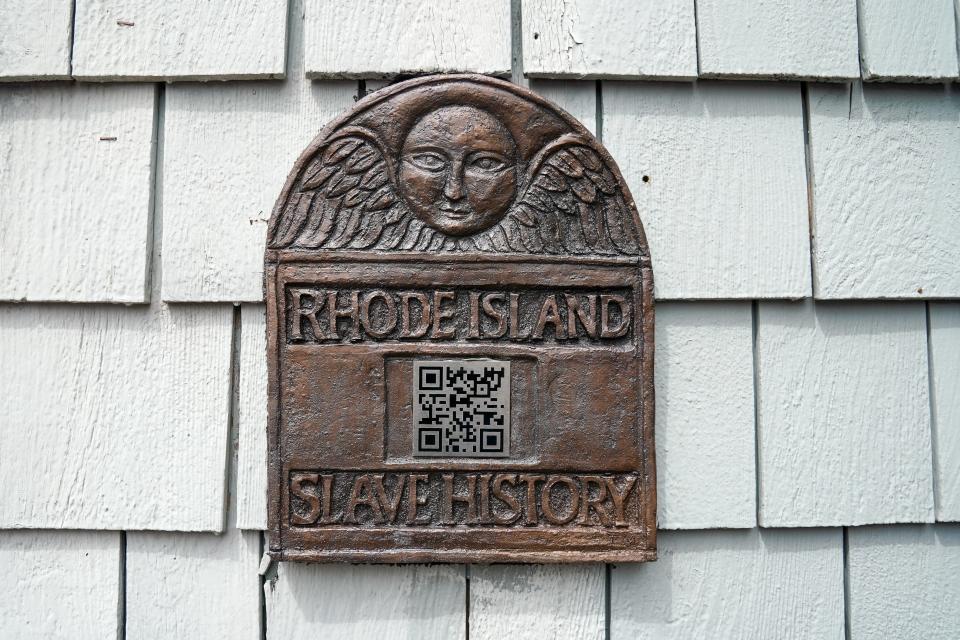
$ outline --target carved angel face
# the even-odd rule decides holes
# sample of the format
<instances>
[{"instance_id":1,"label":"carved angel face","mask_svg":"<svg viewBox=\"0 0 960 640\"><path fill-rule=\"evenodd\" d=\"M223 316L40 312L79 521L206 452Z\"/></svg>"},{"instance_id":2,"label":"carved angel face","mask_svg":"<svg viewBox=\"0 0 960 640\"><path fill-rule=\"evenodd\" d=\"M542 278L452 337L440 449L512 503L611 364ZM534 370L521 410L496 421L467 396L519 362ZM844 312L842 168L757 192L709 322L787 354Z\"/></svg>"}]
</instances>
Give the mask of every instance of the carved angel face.
<instances>
[{"instance_id":1,"label":"carved angel face","mask_svg":"<svg viewBox=\"0 0 960 640\"><path fill-rule=\"evenodd\" d=\"M517 151L513 138L503 124L487 112L473 107L451 106L437 109L422 117L409 132L403 144L399 166L399 188L401 195L415 216L431 227L449 235L462 236L476 233L492 226L504 216L515 197L517 189Z\"/></svg>"}]
</instances>

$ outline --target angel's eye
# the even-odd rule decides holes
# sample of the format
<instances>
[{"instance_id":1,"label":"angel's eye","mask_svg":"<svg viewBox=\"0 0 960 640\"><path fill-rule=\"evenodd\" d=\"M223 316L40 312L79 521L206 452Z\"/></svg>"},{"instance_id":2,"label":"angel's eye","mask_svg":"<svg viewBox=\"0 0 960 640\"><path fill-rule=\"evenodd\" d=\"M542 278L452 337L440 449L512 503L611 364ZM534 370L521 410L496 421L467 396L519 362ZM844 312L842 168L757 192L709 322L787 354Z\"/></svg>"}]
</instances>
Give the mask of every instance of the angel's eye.
<instances>
[{"instance_id":1,"label":"angel's eye","mask_svg":"<svg viewBox=\"0 0 960 640\"><path fill-rule=\"evenodd\" d=\"M484 171L498 171L506 167L507 163L496 156L488 155L483 155L472 159L470 163L471 165Z\"/></svg>"},{"instance_id":2,"label":"angel's eye","mask_svg":"<svg viewBox=\"0 0 960 640\"><path fill-rule=\"evenodd\" d=\"M443 157L435 153L417 153L410 156L410 161L419 168L429 171L438 171L444 168L446 163Z\"/></svg>"}]
</instances>

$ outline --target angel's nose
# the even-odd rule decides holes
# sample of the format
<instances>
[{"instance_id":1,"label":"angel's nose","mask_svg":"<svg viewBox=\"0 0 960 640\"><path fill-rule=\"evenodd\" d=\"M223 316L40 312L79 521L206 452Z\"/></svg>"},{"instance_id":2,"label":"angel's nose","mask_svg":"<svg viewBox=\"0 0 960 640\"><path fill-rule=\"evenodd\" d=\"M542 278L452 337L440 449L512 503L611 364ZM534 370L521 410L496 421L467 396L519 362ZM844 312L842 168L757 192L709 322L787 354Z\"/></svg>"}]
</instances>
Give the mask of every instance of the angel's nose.
<instances>
[{"instance_id":1,"label":"angel's nose","mask_svg":"<svg viewBox=\"0 0 960 640\"><path fill-rule=\"evenodd\" d=\"M464 198L464 188L462 170L457 166L453 166L448 173L444 186L444 195L450 200L455 201Z\"/></svg>"}]
</instances>

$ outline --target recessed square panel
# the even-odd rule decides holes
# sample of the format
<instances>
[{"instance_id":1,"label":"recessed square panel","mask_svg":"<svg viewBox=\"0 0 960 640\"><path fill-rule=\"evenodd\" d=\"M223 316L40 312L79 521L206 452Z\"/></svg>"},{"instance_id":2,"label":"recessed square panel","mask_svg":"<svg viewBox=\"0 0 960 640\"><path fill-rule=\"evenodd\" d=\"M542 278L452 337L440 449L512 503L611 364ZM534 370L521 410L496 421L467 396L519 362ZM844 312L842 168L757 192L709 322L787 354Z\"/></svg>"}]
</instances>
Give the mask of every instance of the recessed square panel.
<instances>
[{"instance_id":1,"label":"recessed square panel","mask_svg":"<svg viewBox=\"0 0 960 640\"><path fill-rule=\"evenodd\" d=\"M415 360L413 372L413 436L414 456L453 457L509 457L510 436L510 361L484 359L467 359L463 360Z\"/></svg>"}]
</instances>

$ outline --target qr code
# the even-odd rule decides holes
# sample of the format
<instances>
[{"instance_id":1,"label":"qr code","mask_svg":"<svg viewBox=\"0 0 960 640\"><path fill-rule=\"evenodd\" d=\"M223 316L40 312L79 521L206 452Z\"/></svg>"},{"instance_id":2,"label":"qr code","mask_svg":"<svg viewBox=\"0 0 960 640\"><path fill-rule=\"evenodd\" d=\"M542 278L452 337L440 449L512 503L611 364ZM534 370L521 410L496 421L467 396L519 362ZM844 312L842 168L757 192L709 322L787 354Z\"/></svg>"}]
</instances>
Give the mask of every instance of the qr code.
<instances>
[{"instance_id":1,"label":"qr code","mask_svg":"<svg viewBox=\"0 0 960 640\"><path fill-rule=\"evenodd\" d=\"M509 455L510 433L510 363L506 361L481 360L414 361L413 382L414 456L505 457Z\"/></svg>"}]
</instances>

